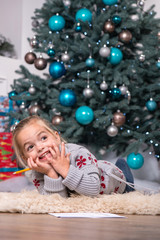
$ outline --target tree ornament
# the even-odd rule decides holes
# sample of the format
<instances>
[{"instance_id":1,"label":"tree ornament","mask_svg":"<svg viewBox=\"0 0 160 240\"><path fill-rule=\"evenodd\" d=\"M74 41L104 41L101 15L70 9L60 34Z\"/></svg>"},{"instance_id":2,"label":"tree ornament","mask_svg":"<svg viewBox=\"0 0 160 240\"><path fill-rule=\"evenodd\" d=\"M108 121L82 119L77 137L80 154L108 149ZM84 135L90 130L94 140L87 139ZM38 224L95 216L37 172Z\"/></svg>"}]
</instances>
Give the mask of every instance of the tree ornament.
<instances>
[{"instance_id":1,"label":"tree ornament","mask_svg":"<svg viewBox=\"0 0 160 240\"><path fill-rule=\"evenodd\" d=\"M102 0L105 5L109 5L110 6L118 3L118 0Z\"/></svg>"},{"instance_id":2,"label":"tree ornament","mask_svg":"<svg viewBox=\"0 0 160 240\"><path fill-rule=\"evenodd\" d=\"M46 68L47 64L47 60L45 59L40 55L40 57L35 59L34 64L34 65L36 68L36 69L40 70L44 70Z\"/></svg>"},{"instance_id":3,"label":"tree ornament","mask_svg":"<svg viewBox=\"0 0 160 240\"><path fill-rule=\"evenodd\" d=\"M63 3L65 7L70 7L71 3L71 1L69 0L63 0Z\"/></svg>"},{"instance_id":4,"label":"tree ornament","mask_svg":"<svg viewBox=\"0 0 160 240\"><path fill-rule=\"evenodd\" d=\"M10 100L14 100L13 99L12 97L17 96L17 92L16 91L12 91L8 93L8 96Z\"/></svg>"},{"instance_id":5,"label":"tree ornament","mask_svg":"<svg viewBox=\"0 0 160 240\"><path fill-rule=\"evenodd\" d=\"M54 115L56 116L53 116L52 120L52 124L56 126L60 124L62 121L63 123L64 118L63 117L59 115Z\"/></svg>"},{"instance_id":6,"label":"tree ornament","mask_svg":"<svg viewBox=\"0 0 160 240\"><path fill-rule=\"evenodd\" d=\"M148 110L149 111L155 111L157 107L157 103L154 101L153 100L151 97L150 100L146 102L146 107Z\"/></svg>"},{"instance_id":7,"label":"tree ornament","mask_svg":"<svg viewBox=\"0 0 160 240\"><path fill-rule=\"evenodd\" d=\"M121 92L119 88L115 87L109 91L112 97L112 99L117 99L121 97Z\"/></svg>"},{"instance_id":8,"label":"tree ornament","mask_svg":"<svg viewBox=\"0 0 160 240\"><path fill-rule=\"evenodd\" d=\"M35 18L32 22L32 26L35 28L37 28L39 25L39 23Z\"/></svg>"},{"instance_id":9,"label":"tree ornament","mask_svg":"<svg viewBox=\"0 0 160 240\"><path fill-rule=\"evenodd\" d=\"M160 32L157 33L158 40L160 40Z\"/></svg>"},{"instance_id":10,"label":"tree ornament","mask_svg":"<svg viewBox=\"0 0 160 240\"><path fill-rule=\"evenodd\" d=\"M115 137L118 133L118 128L114 125L113 121L112 124L107 128L107 132L108 136L113 137Z\"/></svg>"},{"instance_id":11,"label":"tree ornament","mask_svg":"<svg viewBox=\"0 0 160 240\"><path fill-rule=\"evenodd\" d=\"M160 60L159 58L156 64L157 68L159 68L160 70Z\"/></svg>"},{"instance_id":12,"label":"tree ornament","mask_svg":"<svg viewBox=\"0 0 160 240\"><path fill-rule=\"evenodd\" d=\"M39 110L41 109L39 105L36 103L35 104L30 106L29 109L30 116L31 115L37 115Z\"/></svg>"},{"instance_id":13,"label":"tree ornament","mask_svg":"<svg viewBox=\"0 0 160 240\"><path fill-rule=\"evenodd\" d=\"M70 56L68 54L66 50L64 54L62 54L61 59L63 62L68 62L70 60Z\"/></svg>"},{"instance_id":14,"label":"tree ornament","mask_svg":"<svg viewBox=\"0 0 160 240\"><path fill-rule=\"evenodd\" d=\"M30 52L27 53L24 58L27 63L29 64L33 64L36 58L37 58L35 53L34 53L30 51Z\"/></svg>"},{"instance_id":15,"label":"tree ornament","mask_svg":"<svg viewBox=\"0 0 160 240\"><path fill-rule=\"evenodd\" d=\"M131 41L132 37L132 33L128 30L122 30L119 34L119 39L124 43L129 43Z\"/></svg>"},{"instance_id":16,"label":"tree ornament","mask_svg":"<svg viewBox=\"0 0 160 240\"><path fill-rule=\"evenodd\" d=\"M120 24L122 20L120 16L116 15L115 14L112 18L112 23L113 21L115 25L116 25Z\"/></svg>"},{"instance_id":17,"label":"tree ornament","mask_svg":"<svg viewBox=\"0 0 160 240\"><path fill-rule=\"evenodd\" d=\"M76 96L73 90L67 89L63 90L60 92L59 98L59 101L62 106L70 107L74 105L76 102Z\"/></svg>"},{"instance_id":18,"label":"tree ornament","mask_svg":"<svg viewBox=\"0 0 160 240\"><path fill-rule=\"evenodd\" d=\"M57 14L52 16L49 20L48 25L50 29L51 30L55 32L56 31L61 31L65 26L65 19L57 13Z\"/></svg>"},{"instance_id":19,"label":"tree ornament","mask_svg":"<svg viewBox=\"0 0 160 240\"><path fill-rule=\"evenodd\" d=\"M109 56L110 54L110 48L108 48L105 44L104 46L100 48L99 53L101 57L105 57L104 58Z\"/></svg>"},{"instance_id":20,"label":"tree ornament","mask_svg":"<svg viewBox=\"0 0 160 240\"><path fill-rule=\"evenodd\" d=\"M94 67L95 63L95 61L90 55L88 59L87 58L85 62L87 67Z\"/></svg>"},{"instance_id":21,"label":"tree ornament","mask_svg":"<svg viewBox=\"0 0 160 240\"><path fill-rule=\"evenodd\" d=\"M39 46L39 42L36 37L35 35L30 41L30 44L32 48L37 48Z\"/></svg>"},{"instance_id":22,"label":"tree ornament","mask_svg":"<svg viewBox=\"0 0 160 240\"><path fill-rule=\"evenodd\" d=\"M131 94L129 90L127 90L125 96L128 100L128 105L130 102L131 98Z\"/></svg>"},{"instance_id":23,"label":"tree ornament","mask_svg":"<svg viewBox=\"0 0 160 240\"><path fill-rule=\"evenodd\" d=\"M79 22L76 24L75 31L77 32L81 32L82 28Z\"/></svg>"},{"instance_id":24,"label":"tree ornament","mask_svg":"<svg viewBox=\"0 0 160 240\"><path fill-rule=\"evenodd\" d=\"M86 8L81 8L83 9L78 10L76 14L75 18L77 22L80 20L84 22L86 21L91 22L92 20L92 15L91 11Z\"/></svg>"},{"instance_id":25,"label":"tree ornament","mask_svg":"<svg viewBox=\"0 0 160 240\"><path fill-rule=\"evenodd\" d=\"M83 93L84 97L89 98L91 98L93 96L94 92L90 87L88 84L87 86L83 91Z\"/></svg>"},{"instance_id":26,"label":"tree ornament","mask_svg":"<svg viewBox=\"0 0 160 240\"><path fill-rule=\"evenodd\" d=\"M32 95L34 95L36 91L36 89L33 85L32 83L30 87L28 90L28 92Z\"/></svg>"},{"instance_id":27,"label":"tree ornament","mask_svg":"<svg viewBox=\"0 0 160 240\"><path fill-rule=\"evenodd\" d=\"M100 89L103 91L107 90L108 89L108 85L104 79L100 85Z\"/></svg>"},{"instance_id":28,"label":"tree ornament","mask_svg":"<svg viewBox=\"0 0 160 240\"><path fill-rule=\"evenodd\" d=\"M81 125L86 125L90 124L93 120L94 119L94 115L93 111L90 107L86 106L82 106L80 107L76 110L75 117L78 123L83 124Z\"/></svg>"},{"instance_id":29,"label":"tree ornament","mask_svg":"<svg viewBox=\"0 0 160 240\"><path fill-rule=\"evenodd\" d=\"M66 74L66 70L64 64L59 62L54 62L50 64L49 68L49 72L51 76L55 79L57 79Z\"/></svg>"},{"instance_id":30,"label":"tree ornament","mask_svg":"<svg viewBox=\"0 0 160 240\"><path fill-rule=\"evenodd\" d=\"M115 24L109 20L110 21L106 21L104 24L103 29L104 33L113 33L115 29Z\"/></svg>"},{"instance_id":31,"label":"tree ornament","mask_svg":"<svg viewBox=\"0 0 160 240\"><path fill-rule=\"evenodd\" d=\"M49 47L47 51L48 56L53 57L55 56L55 50L51 47Z\"/></svg>"},{"instance_id":32,"label":"tree ornament","mask_svg":"<svg viewBox=\"0 0 160 240\"><path fill-rule=\"evenodd\" d=\"M113 121L116 127L117 126L121 126L125 123L126 119L125 115L121 112L119 111L121 110L117 110L117 112L113 114Z\"/></svg>"},{"instance_id":33,"label":"tree ornament","mask_svg":"<svg viewBox=\"0 0 160 240\"><path fill-rule=\"evenodd\" d=\"M127 163L130 168L134 169L138 169L142 167L144 162L144 160L143 156L139 153L136 154L134 152L130 153L127 157Z\"/></svg>"},{"instance_id":34,"label":"tree ornament","mask_svg":"<svg viewBox=\"0 0 160 240\"><path fill-rule=\"evenodd\" d=\"M115 65L119 64L122 60L123 58L123 54L120 49L113 47L112 46L110 56L108 58L111 64Z\"/></svg>"},{"instance_id":35,"label":"tree ornament","mask_svg":"<svg viewBox=\"0 0 160 240\"><path fill-rule=\"evenodd\" d=\"M142 62L146 61L145 60L145 55L143 54L142 53L139 57L139 61Z\"/></svg>"},{"instance_id":36,"label":"tree ornament","mask_svg":"<svg viewBox=\"0 0 160 240\"><path fill-rule=\"evenodd\" d=\"M144 7L144 0L138 0L138 4L140 7Z\"/></svg>"},{"instance_id":37,"label":"tree ornament","mask_svg":"<svg viewBox=\"0 0 160 240\"><path fill-rule=\"evenodd\" d=\"M128 89L124 84L118 88L120 89L122 95L125 95Z\"/></svg>"},{"instance_id":38,"label":"tree ornament","mask_svg":"<svg viewBox=\"0 0 160 240\"><path fill-rule=\"evenodd\" d=\"M21 99L17 100L16 99L16 104L19 108L20 106L22 103L22 102L26 102L26 100L27 102L26 97L30 97L30 93L27 91L23 91L25 92L22 92L16 95L20 96Z\"/></svg>"},{"instance_id":39,"label":"tree ornament","mask_svg":"<svg viewBox=\"0 0 160 240\"><path fill-rule=\"evenodd\" d=\"M25 102L23 101L20 106L19 105L20 110L24 110L25 108Z\"/></svg>"}]
</instances>

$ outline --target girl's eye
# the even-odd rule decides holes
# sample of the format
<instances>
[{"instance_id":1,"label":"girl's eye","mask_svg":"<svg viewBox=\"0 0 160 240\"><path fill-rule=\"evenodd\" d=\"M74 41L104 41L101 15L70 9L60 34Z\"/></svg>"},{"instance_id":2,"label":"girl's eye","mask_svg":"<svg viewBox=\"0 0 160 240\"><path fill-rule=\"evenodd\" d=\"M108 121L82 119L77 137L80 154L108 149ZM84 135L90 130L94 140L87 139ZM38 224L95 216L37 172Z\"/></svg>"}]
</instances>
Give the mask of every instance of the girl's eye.
<instances>
[{"instance_id":1,"label":"girl's eye","mask_svg":"<svg viewBox=\"0 0 160 240\"><path fill-rule=\"evenodd\" d=\"M43 141L47 139L47 136L42 136L41 140L42 138L42 142Z\"/></svg>"},{"instance_id":2,"label":"girl's eye","mask_svg":"<svg viewBox=\"0 0 160 240\"><path fill-rule=\"evenodd\" d=\"M33 147L33 145L31 145L27 147L27 151L31 151Z\"/></svg>"}]
</instances>

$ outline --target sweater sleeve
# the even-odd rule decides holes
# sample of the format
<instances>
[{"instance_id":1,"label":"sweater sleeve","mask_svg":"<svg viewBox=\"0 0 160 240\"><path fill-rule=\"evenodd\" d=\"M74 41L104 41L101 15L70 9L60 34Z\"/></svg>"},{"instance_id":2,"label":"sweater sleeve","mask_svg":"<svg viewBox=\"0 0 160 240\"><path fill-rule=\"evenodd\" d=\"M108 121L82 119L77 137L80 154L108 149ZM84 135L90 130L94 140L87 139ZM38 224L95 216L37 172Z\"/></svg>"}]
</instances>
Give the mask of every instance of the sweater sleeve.
<instances>
[{"instance_id":1,"label":"sweater sleeve","mask_svg":"<svg viewBox=\"0 0 160 240\"><path fill-rule=\"evenodd\" d=\"M33 170L31 170L28 176L29 178L35 186L40 194L45 195L54 194L52 193L57 193L63 197L67 197L68 195L66 186L62 183L62 178L60 175L58 179L53 179L49 177L48 176L37 172Z\"/></svg>"},{"instance_id":2,"label":"sweater sleeve","mask_svg":"<svg viewBox=\"0 0 160 240\"><path fill-rule=\"evenodd\" d=\"M74 164L71 164L67 176L62 182L66 187L77 192L77 193L93 197L98 195L100 191L100 182L99 171L96 158L86 149L82 147L82 148L79 149L79 153L71 160L74 161Z\"/></svg>"}]
</instances>

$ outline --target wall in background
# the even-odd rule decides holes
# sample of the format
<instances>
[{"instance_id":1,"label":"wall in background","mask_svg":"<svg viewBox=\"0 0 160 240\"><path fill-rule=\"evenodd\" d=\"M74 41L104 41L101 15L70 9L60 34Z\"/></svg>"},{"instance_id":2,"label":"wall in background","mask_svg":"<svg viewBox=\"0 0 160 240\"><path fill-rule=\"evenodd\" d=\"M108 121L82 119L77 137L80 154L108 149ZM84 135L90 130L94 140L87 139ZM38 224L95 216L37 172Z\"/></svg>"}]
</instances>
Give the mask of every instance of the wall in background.
<instances>
[{"instance_id":1,"label":"wall in background","mask_svg":"<svg viewBox=\"0 0 160 240\"><path fill-rule=\"evenodd\" d=\"M25 55L31 48L28 42L27 37L31 38L34 36L32 30L32 22L31 17L34 16L34 10L37 8L41 8L45 0L16 0L12 1L8 0L1 0L0 17L0 34L3 34L7 38L14 44L16 52L16 58L14 59L4 57L0 57L0 95L6 96L11 90L11 85L13 82L13 80L19 78L19 75L15 73L15 70L18 70L20 65L25 65L33 73L42 76L46 69L43 71L36 70L34 66L28 65L24 60ZM146 0L144 9L148 9L152 4L156 4L155 10L157 13L156 17L160 17L160 0Z\"/></svg>"}]
</instances>

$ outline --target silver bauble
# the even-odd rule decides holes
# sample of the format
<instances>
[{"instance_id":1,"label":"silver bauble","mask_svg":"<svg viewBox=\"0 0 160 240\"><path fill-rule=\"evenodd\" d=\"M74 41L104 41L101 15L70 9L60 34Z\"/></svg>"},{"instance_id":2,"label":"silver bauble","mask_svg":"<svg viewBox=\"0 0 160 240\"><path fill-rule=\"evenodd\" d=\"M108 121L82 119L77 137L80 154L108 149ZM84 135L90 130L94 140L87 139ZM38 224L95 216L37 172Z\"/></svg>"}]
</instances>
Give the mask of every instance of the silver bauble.
<instances>
[{"instance_id":1,"label":"silver bauble","mask_svg":"<svg viewBox=\"0 0 160 240\"><path fill-rule=\"evenodd\" d=\"M30 43L31 47L36 48L39 46L39 42L36 38L36 36L34 36L30 41Z\"/></svg>"},{"instance_id":2,"label":"silver bauble","mask_svg":"<svg viewBox=\"0 0 160 240\"><path fill-rule=\"evenodd\" d=\"M87 88L86 87L83 91L83 95L87 98L91 98L93 96L94 92L88 85Z\"/></svg>"},{"instance_id":3,"label":"silver bauble","mask_svg":"<svg viewBox=\"0 0 160 240\"><path fill-rule=\"evenodd\" d=\"M99 53L101 57L108 57L110 54L110 48L108 48L105 44L104 46L100 48Z\"/></svg>"},{"instance_id":4,"label":"silver bauble","mask_svg":"<svg viewBox=\"0 0 160 240\"><path fill-rule=\"evenodd\" d=\"M64 62L68 62L70 59L70 57L66 51L63 55L62 53L61 60Z\"/></svg>"},{"instance_id":5,"label":"silver bauble","mask_svg":"<svg viewBox=\"0 0 160 240\"><path fill-rule=\"evenodd\" d=\"M28 92L32 95L34 95L36 91L35 87L34 87L32 84L28 90Z\"/></svg>"},{"instance_id":6,"label":"silver bauble","mask_svg":"<svg viewBox=\"0 0 160 240\"><path fill-rule=\"evenodd\" d=\"M70 7L71 3L71 1L69 0L63 0L64 6L66 7Z\"/></svg>"},{"instance_id":7,"label":"silver bauble","mask_svg":"<svg viewBox=\"0 0 160 240\"><path fill-rule=\"evenodd\" d=\"M100 85L100 89L103 91L107 90L108 89L108 85L104 80Z\"/></svg>"},{"instance_id":8,"label":"silver bauble","mask_svg":"<svg viewBox=\"0 0 160 240\"><path fill-rule=\"evenodd\" d=\"M141 54L139 57L139 59L142 63L143 62L145 61L145 55Z\"/></svg>"},{"instance_id":9,"label":"silver bauble","mask_svg":"<svg viewBox=\"0 0 160 240\"><path fill-rule=\"evenodd\" d=\"M118 133L118 128L113 124L107 128L107 134L111 137L115 137Z\"/></svg>"},{"instance_id":10,"label":"silver bauble","mask_svg":"<svg viewBox=\"0 0 160 240\"><path fill-rule=\"evenodd\" d=\"M38 111L41 109L39 105L38 104L34 104L36 105L33 105L29 107L29 111L30 115L37 115Z\"/></svg>"},{"instance_id":11,"label":"silver bauble","mask_svg":"<svg viewBox=\"0 0 160 240\"><path fill-rule=\"evenodd\" d=\"M19 108L22 110L25 109L25 104L26 103L22 102Z\"/></svg>"},{"instance_id":12,"label":"silver bauble","mask_svg":"<svg viewBox=\"0 0 160 240\"><path fill-rule=\"evenodd\" d=\"M125 95L128 89L125 85L123 85L119 87L120 90L122 95Z\"/></svg>"}]
</instances>

